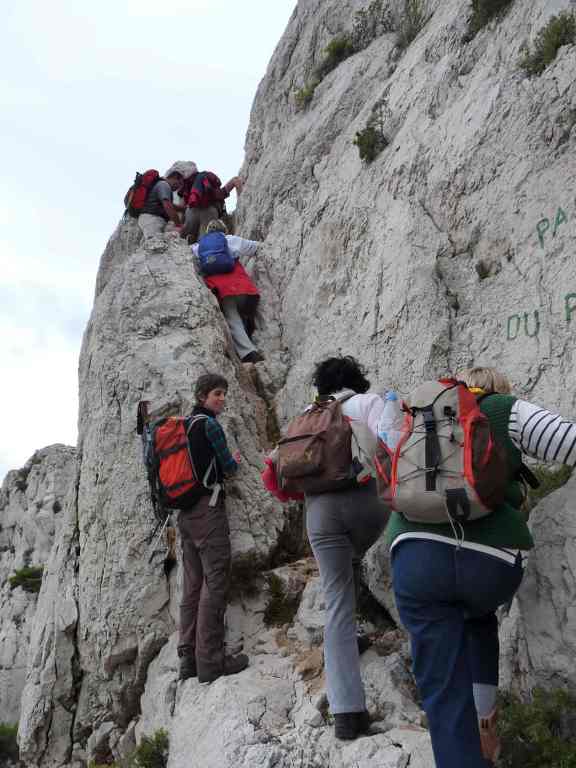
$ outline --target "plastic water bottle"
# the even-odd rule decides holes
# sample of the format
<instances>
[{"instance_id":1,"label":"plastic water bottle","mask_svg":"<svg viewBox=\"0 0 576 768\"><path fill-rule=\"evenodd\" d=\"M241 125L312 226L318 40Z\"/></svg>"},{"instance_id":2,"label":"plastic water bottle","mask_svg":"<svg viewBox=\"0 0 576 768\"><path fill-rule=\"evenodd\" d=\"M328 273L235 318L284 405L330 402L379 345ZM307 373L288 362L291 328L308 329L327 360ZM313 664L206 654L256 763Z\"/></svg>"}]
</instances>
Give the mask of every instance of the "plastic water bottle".
<instances>
[{"instance_id":1,"label":"plastic water bottle","mask_svg":"<svg viewBox=\"0 0 576 768\"><path fill-rule=\"evenodd\" d=\"M387 446L392 451L394 451L402 435L402 426L404 418L400 401L397 394L393 391L388 391L384 398L385 403L383 411L378 424L378 436Z\"/></svg>"}]
</instances>

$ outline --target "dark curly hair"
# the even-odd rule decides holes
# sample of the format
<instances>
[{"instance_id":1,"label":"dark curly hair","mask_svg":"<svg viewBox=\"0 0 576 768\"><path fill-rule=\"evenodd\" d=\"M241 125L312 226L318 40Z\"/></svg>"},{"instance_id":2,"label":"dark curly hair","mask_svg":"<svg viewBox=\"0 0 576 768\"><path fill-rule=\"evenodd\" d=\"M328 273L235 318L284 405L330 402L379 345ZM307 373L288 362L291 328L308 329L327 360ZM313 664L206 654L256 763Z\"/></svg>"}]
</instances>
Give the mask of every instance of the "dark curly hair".
<instances>
[{"instance_id":1,"label":"dark curly hair","mask_svg":"<svg viewBox=\"0 0 576 768\"><path fill-rule=\"evenodd\" d=\"M350 389L357 393L366 393L370 387L370 382L366 377L366 372L363 366L351 355L328 358L316 364L312 377L312 383L317 389L320 396L332 394L343 389Z\"/></svg>"}]
</instances>

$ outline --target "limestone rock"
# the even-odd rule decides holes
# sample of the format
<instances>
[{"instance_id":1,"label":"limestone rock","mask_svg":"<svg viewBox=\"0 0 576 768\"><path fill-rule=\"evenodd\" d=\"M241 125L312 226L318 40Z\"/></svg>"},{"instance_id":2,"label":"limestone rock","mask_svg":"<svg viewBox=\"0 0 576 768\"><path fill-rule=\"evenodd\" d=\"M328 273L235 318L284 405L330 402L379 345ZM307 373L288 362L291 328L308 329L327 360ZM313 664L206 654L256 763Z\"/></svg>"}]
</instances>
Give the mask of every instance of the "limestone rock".
<instances>
[{"instance_id":1,"label":"limestone rock","mask_svg":"<svg viewBox=\"0 0 576 768\"><path fill-rule=\"evenodd\" d=\"M20 699L25 685L27 657L38 594L19 587L12 590L8 581L15 571L27 566L46 566L54 540L59 532L63 518L64 497L73 479L76 466L76 450L62 445L54 445L36 452L22 469L9 472L4 481L0 495L0 722L18 723L20 711Z\"/></svg>"}]
</instances>

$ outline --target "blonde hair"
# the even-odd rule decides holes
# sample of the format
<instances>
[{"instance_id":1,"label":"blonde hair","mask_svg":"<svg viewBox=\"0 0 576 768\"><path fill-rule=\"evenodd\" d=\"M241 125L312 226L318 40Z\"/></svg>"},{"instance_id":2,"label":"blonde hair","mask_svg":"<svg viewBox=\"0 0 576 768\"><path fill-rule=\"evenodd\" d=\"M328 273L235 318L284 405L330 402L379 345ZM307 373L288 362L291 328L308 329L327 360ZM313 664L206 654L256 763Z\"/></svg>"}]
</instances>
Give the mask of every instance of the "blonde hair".
<instances>
[{"instance_id":1,"label":"blonde hair","mask_svg":"<svg viewBox=\"0 0 576 768\"><path fill-rule=\"evenodd\" d=\"M465 383L468 387L482 389L485 393L510 394L511 390L511 384L507 377L492 367L474 367L472 368L464 369L457 374L456 378Z\"/></svg>"},{"instance_id":2,"label":"blonde hair","mask_svg":"<svg viewBox=\"0 0 576 768\"><path fill-rule=\"evenodd\" d=\"M222 232L227 235L228 231L226 224L222 220L218 219L212 219L208 224L206 228L206 234L213 232Z\"/></svg>"}]
</instances>

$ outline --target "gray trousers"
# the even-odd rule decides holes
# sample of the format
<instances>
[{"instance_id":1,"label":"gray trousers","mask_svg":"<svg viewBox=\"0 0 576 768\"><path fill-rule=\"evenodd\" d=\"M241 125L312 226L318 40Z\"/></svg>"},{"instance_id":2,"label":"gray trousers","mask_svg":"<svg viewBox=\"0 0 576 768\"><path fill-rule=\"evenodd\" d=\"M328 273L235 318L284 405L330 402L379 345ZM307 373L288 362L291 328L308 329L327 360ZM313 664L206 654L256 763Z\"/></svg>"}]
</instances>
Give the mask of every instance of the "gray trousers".
<instances>
[{"instance_id":1,"label":"gray trousers","mask_svg":"<svg viewBox=\"0 0 576 768\"><path fill-rule=\"evenodd\" d=\"M205 233L208 223L213 220L219 218L218 212L217 208L212 206L204 209L200 208L193 208L187 207L185 213L184 226L182 227L181 234L182 237L187 237L189 242L193 244Z\"/></svg>"},{"instance_id":2,"label":"gray trousers","mask_svg":"<svg viewBox=\"0 0 576 768\"><path fill-rule=\"evenodd\" d=\"M238 309L238 303L239 297L235 296L227 296L222 298L220 304L228 325L230 329L235 349L241 359L250 353L257 350L247 333Z\"/></svg>"},{"instance_id":3,"label":"gray trousers","mask_svg":"<svg viewBox=\"0 0 576 768\"><path fill-rule=\"evenodd\" d=\"M377 498L374 480L365 486L347 491L306 496L306 518L308 535L319 569L325 598L326 612L324 635L324 658L328 700L332 714L364 711L366 707L364 688L361 678L357 639L355 586L354 582L353 559L362 557L384 530L389 516L389 509Z\"/></svg>"},{"instance_id":4,"label":"gray trousers","mask_svg":"<svg viewBox=\"0 0 576 768\"><path fill-rule=\"evenodd\" d=\"M145 238L151 237L155 235L163 233L168 222L163 217L145 213L141 213L138 218L138 224Z\"/></svg>"}]
</instances>

